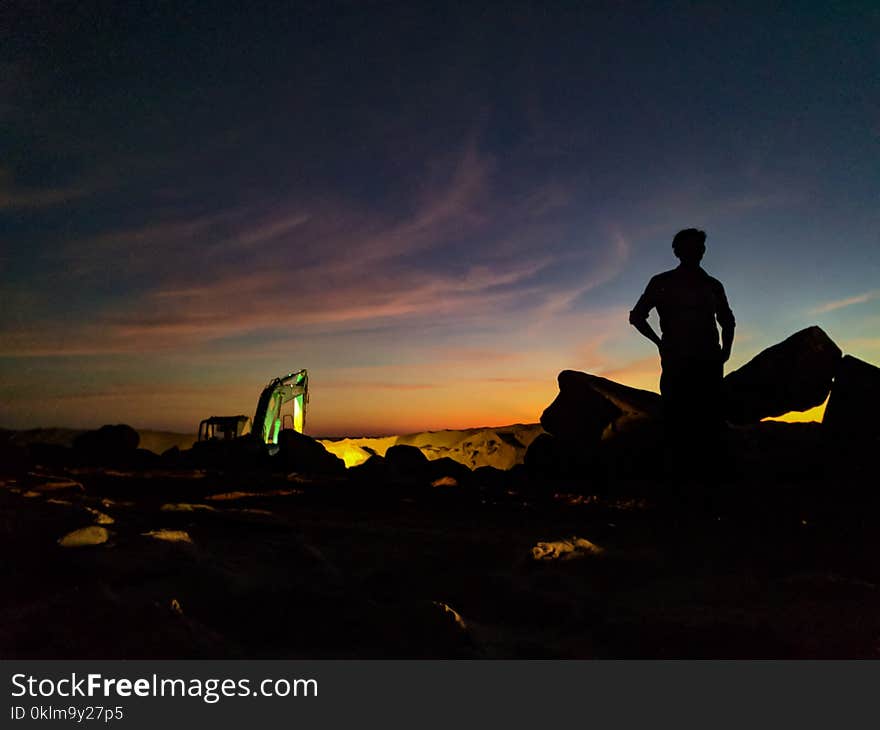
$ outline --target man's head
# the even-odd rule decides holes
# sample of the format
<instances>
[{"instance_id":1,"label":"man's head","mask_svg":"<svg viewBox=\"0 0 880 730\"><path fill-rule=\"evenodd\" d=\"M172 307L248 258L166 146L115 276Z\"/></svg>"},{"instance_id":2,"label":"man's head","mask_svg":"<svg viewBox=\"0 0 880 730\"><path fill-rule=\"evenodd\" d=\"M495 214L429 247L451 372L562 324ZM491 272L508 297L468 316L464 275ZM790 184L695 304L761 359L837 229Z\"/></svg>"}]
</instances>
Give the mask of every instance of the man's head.
<instances>
[{"instance_id":1,"label":"man's head","mask_svg":"<svg viewBox=\"0 0 880 730\"><path fill-rule=\"evenodd\" d=\"M698 265L702 258L706 249L705 245L706 235L704 231L692 228L679 231L675 236L673 240L672 247L675 255L680 259L683 264L694 266Z\"/></svg>"}]
</instances>

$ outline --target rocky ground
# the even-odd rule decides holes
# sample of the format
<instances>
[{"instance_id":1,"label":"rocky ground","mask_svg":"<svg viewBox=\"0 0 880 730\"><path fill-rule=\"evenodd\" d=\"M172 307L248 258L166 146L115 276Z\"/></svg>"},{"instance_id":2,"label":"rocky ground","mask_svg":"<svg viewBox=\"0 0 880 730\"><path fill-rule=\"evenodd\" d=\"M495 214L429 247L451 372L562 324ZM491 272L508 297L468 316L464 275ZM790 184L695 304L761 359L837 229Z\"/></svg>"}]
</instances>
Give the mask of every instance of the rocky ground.
<instances>
[{"instance_id":1,"label":"rocky ground","mask_svg":"<svg viewBox=\"0 0 880 730\"><path fill-rule=\"evenodd\" d=\"M128 472L90 466L54 471L36 468L4 478L0 497L3 600L0 609L0 655L6 658L369 657L577 658L608 657L875 657L880 651L880 561L877 496L863 484L817 479L734 482L708 492L696 485L673 491L648 482L620 482L603 496L590 495L584 484L543 483L515 470L493 484L431 484L417 480L371 483L363 479L196 471Z\"/></svg>"}]
</instances>

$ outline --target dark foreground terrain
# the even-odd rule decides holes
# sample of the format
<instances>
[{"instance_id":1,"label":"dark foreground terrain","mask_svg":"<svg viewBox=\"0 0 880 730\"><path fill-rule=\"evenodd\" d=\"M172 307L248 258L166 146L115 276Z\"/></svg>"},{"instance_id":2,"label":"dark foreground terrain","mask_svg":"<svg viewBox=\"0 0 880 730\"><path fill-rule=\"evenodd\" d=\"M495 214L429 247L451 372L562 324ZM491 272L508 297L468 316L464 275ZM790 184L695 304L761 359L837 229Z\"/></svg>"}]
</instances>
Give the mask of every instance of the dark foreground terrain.
<instances>
[{"instance_id":1,"label":"dark foreground terrain","mask_svg":"<svg viewBox=\"0 0 880 730\"><path fill-rule=\"evenodd\" d=\"M713 490L693 484L675 494L647 480L621 481L600 498L574 486L544 484L515 471L480 485L385 483L342 476L316 478L191 470L126 472L96 467L30 470L0 478L2 602L0 606L0 656L7 658L329 658L399 658L876 657L880 651L880 523L877 496L862 477L779 480L740 479Z\"/></svg>"}]
</instances>

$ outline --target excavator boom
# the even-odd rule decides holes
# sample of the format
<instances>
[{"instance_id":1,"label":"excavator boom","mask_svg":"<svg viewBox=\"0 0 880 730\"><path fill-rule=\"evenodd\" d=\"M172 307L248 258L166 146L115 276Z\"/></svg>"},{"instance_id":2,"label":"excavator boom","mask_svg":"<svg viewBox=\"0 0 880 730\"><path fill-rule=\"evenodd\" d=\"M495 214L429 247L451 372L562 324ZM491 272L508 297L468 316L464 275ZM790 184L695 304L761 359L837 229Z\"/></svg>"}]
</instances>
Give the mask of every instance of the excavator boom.
<instances>
[{"instance_id":1,"label":"excavator boom","mask_svg":"<svg viewBox=\"0 0 880 730\"><path fill-rule=\"evenodd\" d=\"M303 369L282 377L273 379L264 389L259 398L253 421L253 432L259 436L264 444L277 444L279 431L283 429L292 429L302 433L305 427L305 418L308 399L308 371Z\"/></svg>"}]
</instances>

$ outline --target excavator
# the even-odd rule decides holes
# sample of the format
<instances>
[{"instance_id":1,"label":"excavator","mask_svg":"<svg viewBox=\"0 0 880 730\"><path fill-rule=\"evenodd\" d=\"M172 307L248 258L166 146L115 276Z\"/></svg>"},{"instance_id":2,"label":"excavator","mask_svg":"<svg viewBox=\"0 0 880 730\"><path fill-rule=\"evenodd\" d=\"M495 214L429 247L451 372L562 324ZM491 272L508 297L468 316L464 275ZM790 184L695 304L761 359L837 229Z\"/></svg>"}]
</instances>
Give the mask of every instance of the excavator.
<instances>
[{"instance_id":1,"label":"excavator","mask_svg":"<svg viewBox=\"0 0 880 730\"><path fill-rule=\"evenodd\" d=\"M271 449L277 446L280 430L291 429L303 434L305 426L306 407L308 403L308 371L303 369L274 379L264 388L258 399L255 413L252 420L245 415L229 416L213 416L200 422L198 437L198 442L231 440L252 433Z\"/></svg>"}]
</instances>

